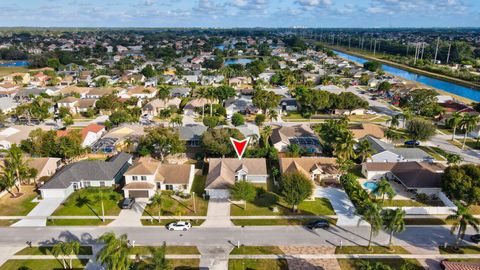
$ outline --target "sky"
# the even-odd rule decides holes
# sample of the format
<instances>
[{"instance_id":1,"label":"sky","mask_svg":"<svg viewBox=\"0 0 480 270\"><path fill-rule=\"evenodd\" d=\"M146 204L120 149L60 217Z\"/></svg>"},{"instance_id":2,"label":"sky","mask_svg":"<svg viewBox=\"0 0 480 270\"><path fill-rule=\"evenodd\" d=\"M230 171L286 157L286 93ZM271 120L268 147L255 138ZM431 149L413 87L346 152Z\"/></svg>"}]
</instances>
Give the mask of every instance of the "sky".
<instances>
[{"instance_id":1,"label":"sky","mask_svg":"<svg viewBox=\"0 0 480 270\"><path fill-rule=\"evenodd\" d=\"M0 0L0 26L67 27L219 27L223 28L240 27L360 27L366 28L377 27L480 27L480 0L314 0Z\"/></svg>"}]
</instances>

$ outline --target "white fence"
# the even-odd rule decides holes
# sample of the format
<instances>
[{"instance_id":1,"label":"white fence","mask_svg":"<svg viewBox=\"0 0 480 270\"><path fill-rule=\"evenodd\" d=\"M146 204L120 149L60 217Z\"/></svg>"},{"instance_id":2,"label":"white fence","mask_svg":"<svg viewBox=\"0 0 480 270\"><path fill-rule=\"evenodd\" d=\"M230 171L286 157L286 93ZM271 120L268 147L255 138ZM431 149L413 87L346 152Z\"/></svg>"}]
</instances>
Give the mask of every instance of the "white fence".
<instances>
[{"instance_id":1,"label":"white fence","mask_svg":"<svg viewBox=\"0 0 480 270\"><path fill-rule=\"evenodd\" d=\"M453 202L447 198L445 194L442 192L437 193L437 195L444 205L445 206L434 207L436 206L428 207L399 207L401 208L405 211L407 215L449 215L453 213L453 212L457 210L457 208ZM394 209L399 208L397 207L385 207L383 208Z\"/></svg>"}]
</instances>

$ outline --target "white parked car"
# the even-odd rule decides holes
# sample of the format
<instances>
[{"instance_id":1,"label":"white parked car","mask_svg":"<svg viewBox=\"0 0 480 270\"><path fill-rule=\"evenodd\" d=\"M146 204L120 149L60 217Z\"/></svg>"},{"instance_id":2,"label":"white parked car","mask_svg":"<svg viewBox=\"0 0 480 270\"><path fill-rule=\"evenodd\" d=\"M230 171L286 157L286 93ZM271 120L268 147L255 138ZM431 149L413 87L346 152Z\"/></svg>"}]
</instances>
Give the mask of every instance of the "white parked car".
<instances>
[{"instance_id":1,"label":"white parked car","mask_svg":"<svg viewBox=\"0 0 480 270\"><path fill-rule=\"evenodd\" d=\"M189 230L192 226L191 223L184 221L179 221L177 222L173 222L169 224L168 223L167 229L171 231L185 231Z\"/></svg>"}]
</instances>

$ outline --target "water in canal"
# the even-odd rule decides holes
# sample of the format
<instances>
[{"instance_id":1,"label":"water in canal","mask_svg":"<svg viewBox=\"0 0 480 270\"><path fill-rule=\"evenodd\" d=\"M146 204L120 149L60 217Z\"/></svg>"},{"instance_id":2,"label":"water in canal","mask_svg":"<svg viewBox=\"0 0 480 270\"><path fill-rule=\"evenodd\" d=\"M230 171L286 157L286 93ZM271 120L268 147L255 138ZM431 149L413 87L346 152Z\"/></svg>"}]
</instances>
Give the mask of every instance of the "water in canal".
<instances>
[{"instance_id":1,"label":"water in canal","mask_svg":"<svg viewBox=\"0 0 480 270\"><path fill-rule=\"evenodd\" d=\"M459 85L454 83L441 80L427 76L418 74L391 66L382 63L382 67L385 72L392 74L396 76L402 77L408 80L416 81L429 86L435 88L463 97L479 102L480 100L480 90L475 89ZM337 51L333 51L339 56L352 61L362 64L368 61L367 59Z\"/></svg>"}]
</instances>

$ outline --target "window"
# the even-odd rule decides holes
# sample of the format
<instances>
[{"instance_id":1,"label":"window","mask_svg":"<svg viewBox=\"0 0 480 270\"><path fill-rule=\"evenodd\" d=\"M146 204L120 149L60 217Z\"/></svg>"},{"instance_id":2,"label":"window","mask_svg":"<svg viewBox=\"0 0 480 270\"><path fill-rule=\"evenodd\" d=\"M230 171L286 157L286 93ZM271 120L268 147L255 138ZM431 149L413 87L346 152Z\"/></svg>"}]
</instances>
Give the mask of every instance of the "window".
<instances>
[{"instance_id":1,"label":"window","mask_svg":"<svg viewBox=\"0 0 480 270\"><path fill-rule=\"evenodd\" d=\"M141 176L141 180L144 181L146 181L147 180L146 176Z\"/></svg>"},{"instance_id":2,"label":"window","mask_svg":"<svg viewBox=\"0 0 480 270\"><path fill-rule=\"evenodd\" d=\"M138 176L132 176L132 180L134 181L138 181Z\"/></svg>"},{"instance_id":3,"label":"window","mask_svg":"<svg viewBox=\"0 0 480 270\"><path fill-rule=\"evenodd\" d=\"M73 188L75 191L79 189L79 187L78 183L73 183Z\"/></svg>"},{"instance_id":4,"label":"window","mask_svg":"<svg viewBox=\"0 0 480 270\"><path fill-rule=\"evenodd\" d=\"M105 187L105 181L100 181L100 187Z\"/></svg>"},{"instance_id":5,"label":"window","mask_svg":"<svg viewBox=\"0 0 480 270\"><path fill-rule=\"evenodd\" d=\"M173 185L166 185L165 188L167 190L173 190Z\"/></svg>"}]
</instances>

